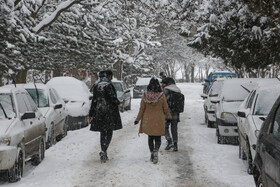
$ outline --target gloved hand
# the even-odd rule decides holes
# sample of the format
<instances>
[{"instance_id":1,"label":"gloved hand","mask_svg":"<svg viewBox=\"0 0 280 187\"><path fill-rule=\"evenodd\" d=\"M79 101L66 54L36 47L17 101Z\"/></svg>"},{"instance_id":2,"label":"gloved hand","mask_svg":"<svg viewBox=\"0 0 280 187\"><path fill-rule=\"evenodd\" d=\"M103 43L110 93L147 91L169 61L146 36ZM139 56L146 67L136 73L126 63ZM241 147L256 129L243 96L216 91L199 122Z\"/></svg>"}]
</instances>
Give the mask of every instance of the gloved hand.
<instances>
[{"instance_id":1,"label":"gloved hand","mask_svg":"<svg viewBox=\"0 0 280 187\"><path fill-rule=\"evenodd\" d=\"M138 121L134 121L134 125L137 125L138 123Z\"/></svg>"}]
</instances>

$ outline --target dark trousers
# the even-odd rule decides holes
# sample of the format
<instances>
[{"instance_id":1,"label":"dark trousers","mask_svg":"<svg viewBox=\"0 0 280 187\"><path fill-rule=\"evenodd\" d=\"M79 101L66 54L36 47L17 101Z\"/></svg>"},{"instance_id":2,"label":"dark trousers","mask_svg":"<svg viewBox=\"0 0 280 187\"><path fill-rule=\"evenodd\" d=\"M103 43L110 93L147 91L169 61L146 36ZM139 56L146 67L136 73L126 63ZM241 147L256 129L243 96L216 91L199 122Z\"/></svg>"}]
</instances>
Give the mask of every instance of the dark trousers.
<instances>
[{"instance_id":1,"label":"dark trousers","mask_svg":"<svg viewBox=\"0 0 280 187\"><path fill-rule=\"evenodd\" d=\"M108 148L112 138L113 134L113 130L108 130L106 131L101 131L100 134L100 138L101 150L104 152L106 152Z\"/></svg>"},{"instance_id":2,"label":"dark trousers","mask_svg":"<svg viewBox=\"0 0 280 187\"><path fill-rule=\"evenodd\" d=\"M161 145L161 136L148 136L148 142L149 148L151 152L156 151L158 151Z\"/></svg>"},{"instance_id":3,"label":"dark trousers","mask_svg":"<svg viewBox=\"0 0 280 187\"><path fill-rule=\"evenodd\" d=\"M178 130L177 132L178 121L176 120L171 120L171 122L167 123L169 122L166 122L165 127L165 136L166 140L174 140L172 141L176 143L178 142ZM172 139L171 138L169 130L169 126L171 126L171 129Z\"/></svg>"}]
</instances>

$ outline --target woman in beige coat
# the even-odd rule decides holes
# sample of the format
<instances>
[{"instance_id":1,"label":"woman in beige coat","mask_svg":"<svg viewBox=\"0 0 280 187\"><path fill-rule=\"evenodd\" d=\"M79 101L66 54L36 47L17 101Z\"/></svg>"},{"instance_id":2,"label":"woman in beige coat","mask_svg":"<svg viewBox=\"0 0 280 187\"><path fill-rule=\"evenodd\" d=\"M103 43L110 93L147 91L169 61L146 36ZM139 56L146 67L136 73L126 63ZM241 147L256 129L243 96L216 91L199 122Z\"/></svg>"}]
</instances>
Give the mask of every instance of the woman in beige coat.
<instances>
[{"instance_id":1,"label":"woman in beige coat","mask_svg":"<svg viewBox=\"0 0 280 187\"><path fill-rule=\"evenodd\" d=\"M151 152L151 160L155 165L158 161L158 152L161 145L161 136L165 136L165 114L170 121L172 119L171 115L170 115L166 98L162 91L158 80L153 77L150 81L146 92L143 94L139 111L138 115L135 121L135 126L141 120L140 128L139 129L139 133L144 133L148 135L148 142L149 148Z\"/></svg>"}]
</instances>

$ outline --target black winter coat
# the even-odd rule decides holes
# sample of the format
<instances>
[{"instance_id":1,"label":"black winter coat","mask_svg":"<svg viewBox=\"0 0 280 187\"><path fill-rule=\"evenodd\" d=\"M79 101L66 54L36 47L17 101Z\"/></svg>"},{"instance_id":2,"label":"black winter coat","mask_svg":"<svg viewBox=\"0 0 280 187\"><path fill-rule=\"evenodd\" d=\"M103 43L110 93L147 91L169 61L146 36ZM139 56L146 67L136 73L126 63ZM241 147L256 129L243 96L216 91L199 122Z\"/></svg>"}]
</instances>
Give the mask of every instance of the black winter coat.
<instances>
[{"instance_id":1,"label":"black winter coat","mask_svg":"<svg viewBox=\"0 0 280 187\"><path fill-rule=\"evenodd\" d=\"M116 95L116 93L115 89L112 84L108 79L105 79L100 82L96 83L93 88L93 97L89 114L92 118L91 123L90 121L91 125L90 131L94 131L117 130L122 128L122 124L119 111L118 106L120 103Z\"/></svg>"}]
</instances>

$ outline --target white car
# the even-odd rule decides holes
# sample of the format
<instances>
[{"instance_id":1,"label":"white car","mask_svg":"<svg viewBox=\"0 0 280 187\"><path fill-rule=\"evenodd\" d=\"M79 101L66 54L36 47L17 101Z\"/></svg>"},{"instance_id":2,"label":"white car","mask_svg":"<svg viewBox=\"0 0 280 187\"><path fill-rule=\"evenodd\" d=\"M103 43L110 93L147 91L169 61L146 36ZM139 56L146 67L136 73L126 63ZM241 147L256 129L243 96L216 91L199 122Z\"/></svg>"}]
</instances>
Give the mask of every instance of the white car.
<instances>
[{"instance_id":1,"label":"white car","mask_svg":"<svg viewBox=\"0 0 280 187\"><path fill-rule=\"evenodd\" d=\"M238 121L239 143L239 157L245 160L246 158L248 163L247 168L247 172L252 175L252 163L255 156L255 150L257 142L257 136L256 131L260 130L261 127L264 121L271 109L273 105L279 96L280 94L280 81L276 79L277 80L270 79L270 82L267 82L266 85L259 85L256 89L252 90L250 94L244 101L240 106L238 112Z\"/></svg>"},{"instance_id":2,"label":"white car","mask_svg":"<svg viewBox=\"0 0 280 187\"><path fill-rule=\"evenodd\" d=\"M91 102L89 100L93 97L92 96L88 88L85 83L73 77L55 77L48 81L46 86L50 86L56 89L56 90L59 94L66 104L66 109L68 113L67 121L68 129L68 130L72 130L79 129L82 127L86 127L88 124L88 116Z\"/></svg>"},{"instance_id":3,"label":"white car","mask_svg":"<svg viewBox=\"0 0 280 187\"><path fill-rule=\"evenodd\" d=\"M125 83L125 82L114 79L113 78L112 83L113 85L116 90L118 99L119 99L120 103L120 111L123 112L126 110L131 110L131 97L130 90Z\"/></svg>"},{"instance_id":4,"label":"white car","mask_svg":"<svg viewBox=\"0 0 280 187\"><path fill-rule=\"evenodd\" d=\"M252 90L257 86L257 81L260 79L229 79L223 81L223 85L220 91L218 98L210 100L212 103L216 103L216 107L215 112L217 126L216 130L217 140L218 144L231 143L238 144L237 116L237 111L240 105Z\"/></svg>"},{"instance_id":5,"label":"white car","mask_svg":"<svg viewBox=\"0 0 280 187\"><path fill-rule=\"evenodd\" d=\"M48 148L53 145L56 141L60 140L67 135L67 112L65 107L65 103L54 88L47 86L44 84L40 84L38 83L34 84L28 83L30 84L25 84L24 87L28 92L29 93L36 104L40 111L46 119L46 124L47 130L46 135L47 133L46 141L47 143L46 148Z\"/></svg>"},{"instance_id":6,"label":"white car","mask_svg":"<svg viewBox=\"0 0 280 187\"><path fill-rule=\"evenodd\" d=\"M25 166L25 161L32 159L31 160L33 165L37 165L44 159L45 153L45 138L46 132L45 119L28 93L22 88L9 85L8 86L0 87L0 153L0 172L7 172L8 182L17 182L22 176L23 170Z\"/></svg>"},{"instance_id":7,"label":"white car","mask_svg":"<svg viewBox=\"0 0 280 187\"><path fill-rule=\"evenodd\" d=\"M135 85L133 89L133 98L142 98L143 93L147 90L147 87L151 79L152 78L146 78L138 77Z\"/></svg>"},{"instance_id":8,"label":"white car","mask_svg":"<svg viewBox=\"0 0 280 187\"><path fill-rule=\"evenodd\" d=\"M209 90L208 90L207 94L201 94L201 97L206 100L204 100L204 104L203 106L205 114L205 122L207 125L207 127L216 127L215 122L216 122L215 109L215 104L210 102L213 99L218 98L220 90L223 84L224 79L220 78L222 79L216 79L212 84Z\"/></svg>"}]
</instances>

